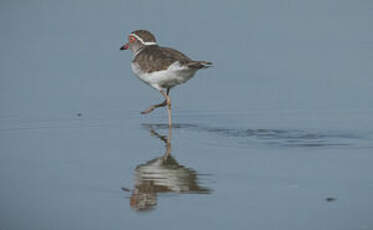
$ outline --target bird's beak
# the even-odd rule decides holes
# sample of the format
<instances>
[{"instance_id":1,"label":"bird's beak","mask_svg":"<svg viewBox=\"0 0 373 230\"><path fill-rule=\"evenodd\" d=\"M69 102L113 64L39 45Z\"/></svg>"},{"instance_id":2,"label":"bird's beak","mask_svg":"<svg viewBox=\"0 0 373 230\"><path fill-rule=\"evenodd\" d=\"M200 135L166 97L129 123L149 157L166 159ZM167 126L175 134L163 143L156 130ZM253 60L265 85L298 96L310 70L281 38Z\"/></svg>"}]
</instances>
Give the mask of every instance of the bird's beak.
<instances>
[{"instance_id":1,"label":"bird's beak","mask_svg":"<svg viewBox=\"0 0 373 230\"><path fill-rule=\"evenodd\" d=\"M128 48L128 43L124 44L120 49L121 50L127 50Z\"/></svg>"}]
</instances>

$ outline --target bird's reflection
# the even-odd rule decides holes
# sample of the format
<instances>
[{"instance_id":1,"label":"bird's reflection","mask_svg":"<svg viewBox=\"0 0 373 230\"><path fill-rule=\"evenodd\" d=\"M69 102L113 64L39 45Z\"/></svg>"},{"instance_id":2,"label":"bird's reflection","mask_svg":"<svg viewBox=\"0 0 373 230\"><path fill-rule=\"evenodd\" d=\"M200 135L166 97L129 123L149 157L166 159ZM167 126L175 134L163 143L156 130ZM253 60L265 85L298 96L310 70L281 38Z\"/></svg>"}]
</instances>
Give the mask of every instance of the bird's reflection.
<instances>
[{"instance_id":1,"label":"bird's reflection","mask_svg":"<svg viewBox=\"0 0 373 230\"><path fill-rule=\"evenodd\" d=\"M130 206L137 211L146 211L153 210L157 204L157 194L160 193L191 193L208 194L212 191L207 188L203 187L198 184L198 175L196 171L179 164L171 154L171 143L172 129L168 128L168 136L163 136L154 130L153 126L147 124L146 128L148 128L152 136L156 137L165 143L166 150L164 154L143 164L138 165L135 170L135 185L130 198Z\"/></svg>"}]
</instances>

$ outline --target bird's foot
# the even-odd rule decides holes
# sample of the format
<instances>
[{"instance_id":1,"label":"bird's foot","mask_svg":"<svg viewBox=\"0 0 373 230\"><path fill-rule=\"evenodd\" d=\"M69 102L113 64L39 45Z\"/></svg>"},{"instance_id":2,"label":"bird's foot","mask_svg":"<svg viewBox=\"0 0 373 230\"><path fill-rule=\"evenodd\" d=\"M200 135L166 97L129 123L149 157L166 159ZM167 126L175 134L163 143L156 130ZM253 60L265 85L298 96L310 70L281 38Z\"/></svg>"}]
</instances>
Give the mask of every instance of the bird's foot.
<instances>
[{"instance_id":1,"label":"bird's foot","mask_svg":"<svg viewBox=\"0 0 373 230\"><path fill-rule=\"evenodd\" d=\"M151 113L154 109L155 107L154 106L150 106L150 107L146 109L146 110L141 112L142 115L143 113L143 115Z\"/></svg>"}]
</instances>

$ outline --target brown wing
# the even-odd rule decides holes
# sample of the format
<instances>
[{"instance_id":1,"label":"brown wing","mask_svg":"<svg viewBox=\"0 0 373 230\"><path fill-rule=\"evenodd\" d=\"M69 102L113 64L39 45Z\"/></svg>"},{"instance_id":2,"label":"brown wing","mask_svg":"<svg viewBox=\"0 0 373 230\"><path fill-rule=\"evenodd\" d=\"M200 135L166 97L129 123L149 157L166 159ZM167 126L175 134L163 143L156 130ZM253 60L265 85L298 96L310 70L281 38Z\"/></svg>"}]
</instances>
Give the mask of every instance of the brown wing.
<instances>
[{"instance_id":1,"label":"brown wing","mask_svg":"<svg viewBox=\"0 0 373 230\"><path fill-rule=\"evenodd\" d=\"M182 53L172 48L162 47L160 47L160 51L161 50L163 55L168 58L173 59L176 61L178 61L182 64L188 63L188 62L192 61L191 59Z\"/></svg>"},{"instance_id":2,"label":"brown wing","mask_svg":"<svg viewBox=\"0 0 373 230\"><path fill-rule=\"evenodd\" d=\"M134 60L140 66L142 70L148 73L156 71L166 70L172 63L178 61L182 64L186 64L193 61L191 59L182 53L174 49L170 48L155 46L150 46L143 49L136 57Z\"/></svg>"}]
</instances>

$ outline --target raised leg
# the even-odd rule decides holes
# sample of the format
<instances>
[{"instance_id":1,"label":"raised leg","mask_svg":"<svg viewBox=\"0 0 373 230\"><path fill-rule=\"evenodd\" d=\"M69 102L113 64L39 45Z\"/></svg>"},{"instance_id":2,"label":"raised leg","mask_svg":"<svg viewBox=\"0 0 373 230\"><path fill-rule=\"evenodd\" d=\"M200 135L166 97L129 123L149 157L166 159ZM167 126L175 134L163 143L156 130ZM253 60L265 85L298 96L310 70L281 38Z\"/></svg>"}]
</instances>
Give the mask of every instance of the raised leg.
<instances>
[{"instance_id":1,"label":"raised leg","mask_svg":"<svg viewBox=\"0 0 373 230\"><path fill-rule=\"evenodd\" d=\"M147 114L151 112L156 108L162 107L167 105L167 100L164 100L163 102L159 104L153 105L147 108L145 111L141 112L141 114Z\"/></svg>"},{"instance_id":2,"label":"raised leg","mask_svg":"<svg viewBox=\"0 0 373 230\"><path fill-rule=\"evenodd\" d=\"M141 112L141 114L146 114L150 113L155 109L161 107L163 107L167 105L167 99L165 99L162 103L154 105L148 107L145 111ZM169 94L170 90L168 87L167 92L167 97Z\"/></svg>"}]
</instances>

